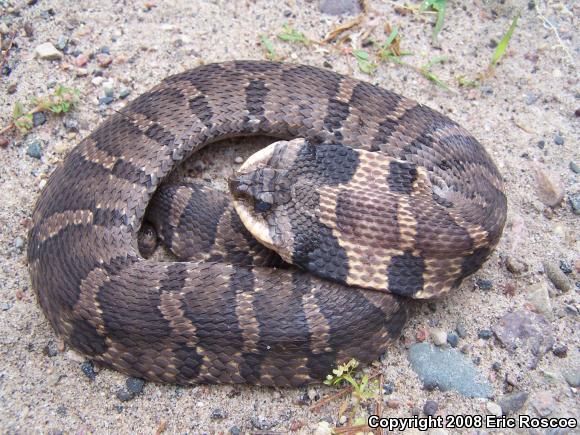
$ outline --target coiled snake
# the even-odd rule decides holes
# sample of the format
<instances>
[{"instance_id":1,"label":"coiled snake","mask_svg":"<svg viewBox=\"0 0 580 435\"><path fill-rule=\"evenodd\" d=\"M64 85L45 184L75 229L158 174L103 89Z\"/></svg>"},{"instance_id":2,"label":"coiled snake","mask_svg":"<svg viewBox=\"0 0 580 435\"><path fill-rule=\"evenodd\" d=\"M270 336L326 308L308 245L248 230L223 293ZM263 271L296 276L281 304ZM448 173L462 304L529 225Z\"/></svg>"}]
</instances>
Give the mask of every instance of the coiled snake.
<instances>
[{"instance_id":1,"label":"coiled snake","mask_svg":"<svg viewBox=\"0 0 580 435\"><path fill-rule=\"evenodd\" d=\"M29 236L28 259L33 288L52 327L70 346L106 366L153 381L185 384L199 382L297 386L323 379L337 362L353 357L365 362L376 358L401 331L407 316L404 297L429 298L444 294L481 266L499 240L506 218L506 202L500 174L486 152L474 138L446 116L392 92L322 69L308 66L258 61L238 61L202 66L168 78L112 116L74 148L49 179L36 204ZM191 251L172 263L143 258L136 238L152 196L173 168L204 146L226 138L252 135L301 140L275 143L250 158L238 175L229 181L236 213L228 196L197 186L162 187L150 214L163 215L182 230L172 230L166 222L155 223L161 237L172 246ZM277 251L280 257L261 247L242 226L242 222L258 240Z\"/></svg>"}]
</instances>

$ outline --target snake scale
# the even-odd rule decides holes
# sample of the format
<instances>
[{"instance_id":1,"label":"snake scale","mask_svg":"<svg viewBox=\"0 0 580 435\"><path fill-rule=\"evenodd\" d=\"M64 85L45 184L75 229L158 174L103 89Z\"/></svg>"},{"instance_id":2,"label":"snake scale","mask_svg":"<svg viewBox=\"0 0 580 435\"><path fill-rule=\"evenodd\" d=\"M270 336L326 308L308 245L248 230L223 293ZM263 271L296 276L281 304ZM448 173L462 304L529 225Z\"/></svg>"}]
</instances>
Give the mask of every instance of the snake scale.
<instances>
[{"instance_id":1,"label":"snake scale","mask_svg":"<svg viewBox=\"0 0 580 435\"><path fill-rule=\"evenodd\" d=\"M482 146L466 131L444 115L388 90L326 70L302 65L257 61L237 61L205 65L167 78L109 118L73 149L50 177L34 208L27 253L32 284L43 312L58 335L79 352L108 367L152 381L174 383L246 383L262 385L297 386L321 380L338 362L354 357L362 361L375 360L400 333L407 318L406 298L440 297L481 266L499 240L506 219L506 201L499 172ZM281 139L250 158L228 184L234 199L218 197L199 188L173 206L170 199L190 190L166 191L168 220L186 227L184 237L160 224L160 235L187 249L187 231L196 231L205 254L175 261L155 261L139 253L138 234L152 196L175 167L205 145L227 138L257 135ZM277 253L262 262L244 259L246 251L263 257L249 233ZM210 208L218 211L209 226L195 221L195 217ZM228 244L228 234L238 241ZM228 254L235 250L243 259Z\"/></svg>"}]
</instances>

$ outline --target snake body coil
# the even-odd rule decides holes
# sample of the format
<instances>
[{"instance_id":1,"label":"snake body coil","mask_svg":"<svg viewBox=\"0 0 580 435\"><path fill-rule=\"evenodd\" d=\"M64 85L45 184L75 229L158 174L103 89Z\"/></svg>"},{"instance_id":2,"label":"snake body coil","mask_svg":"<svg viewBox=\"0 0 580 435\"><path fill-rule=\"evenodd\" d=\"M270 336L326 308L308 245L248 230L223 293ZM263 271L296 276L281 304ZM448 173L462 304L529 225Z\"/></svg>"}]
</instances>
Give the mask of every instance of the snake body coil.
<instances>
[{"instance_id":1,"label":"snake body coil","mask_svg":"<svg viewBox=\"0 0 580 435\"><path fill-rule=\"evenodd\" d=\"M29 237L28 258L33 287L43 311L57 333L79 352L117 370L154 381L184 384L199 382L297 386L322 379L337 362L353 357L365 362L376 358L401 331L407 316L403 297L427 298L442 295L480 267L498 241L505 222L506 204L499 172L481 145L449 118L390 91L322 69L307 66L254 61L243 61L206 65L168 78L108 119L74 149L51 176L36 205ZM289 164L283 175L289 177L293 200L285 198L279 216L260 202L244 208L242 194L250 192L257 178L242 174L232 187L237 193L237 211L259 240L282 245L280 256L300 267L276 269L228 262L225 254L206 261L157 262L140 256L136 237L152 195L173 168L204 146L228 137L262 135L284 139L305 138L305 145L285 147L274 145L265 159L275 172L279 163ZM221 223L203 233L209 246L221 237ZM291 202L299 197L308 198L308 208ZM271 230L274 220L283 230Z\"/></svg>"}]
</instances>

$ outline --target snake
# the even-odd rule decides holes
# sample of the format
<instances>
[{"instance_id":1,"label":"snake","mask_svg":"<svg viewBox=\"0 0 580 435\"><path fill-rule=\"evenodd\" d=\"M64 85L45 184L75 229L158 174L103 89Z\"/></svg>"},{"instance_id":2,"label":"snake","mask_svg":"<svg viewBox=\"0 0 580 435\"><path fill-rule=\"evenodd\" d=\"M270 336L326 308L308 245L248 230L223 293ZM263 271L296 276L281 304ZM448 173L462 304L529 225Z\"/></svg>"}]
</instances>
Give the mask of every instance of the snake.
<instances>
[{"instance_id":1,"label":"snake","mask_svg":"<svg viewBox=\"0 0 580 435\"><path fill-rule=\"evenodd\" d=\"M401 334L408 316L408 300L442 297L481 267L501 238L507 208L501 175L489 154L475 138L447 116L389 90L326 69L299 64L244 60L208 64L168 77L112 115L75 146L51 174L33 209L27 254L31 282L39 304L52 328L69 346L102 366L158 383L238 383L270 386L297 387L322 380L337 364L353 358L366 363L378 358ZM251 156L227 182L229 192L218 192L198 183L170 186L167 181L174 170L202 148L228 138L266 136L275 141ZM162 241L178 254L168 262L148 256L140 249L139 236L150 220Z\"/></svg>"}]
</instances>

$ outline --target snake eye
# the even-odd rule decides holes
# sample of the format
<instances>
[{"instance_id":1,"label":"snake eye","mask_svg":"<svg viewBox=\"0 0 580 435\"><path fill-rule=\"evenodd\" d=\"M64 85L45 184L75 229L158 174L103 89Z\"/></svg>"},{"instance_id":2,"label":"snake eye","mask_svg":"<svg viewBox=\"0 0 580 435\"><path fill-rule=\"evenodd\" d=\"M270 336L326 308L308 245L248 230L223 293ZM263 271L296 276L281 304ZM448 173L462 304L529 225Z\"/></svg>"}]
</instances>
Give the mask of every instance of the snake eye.
<instances>
[{"instance_id":1,"label":"snake eye","mask_svg":"<svg viewBox=\"0 0 580 435\"><path fill-rule=\"evenodd\" d=\"M263 213L268 211L271 209L272 205L271 203L263 201L264 200L256 200L254 204L254 209L256 212Z\"/></svg>"}]
</instances>

